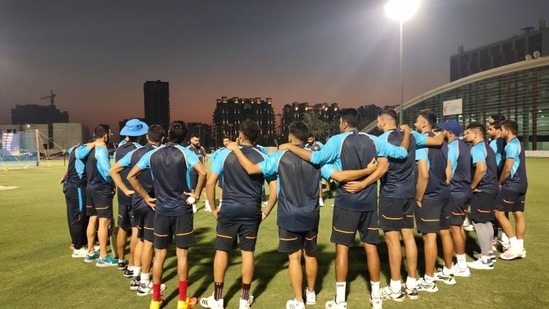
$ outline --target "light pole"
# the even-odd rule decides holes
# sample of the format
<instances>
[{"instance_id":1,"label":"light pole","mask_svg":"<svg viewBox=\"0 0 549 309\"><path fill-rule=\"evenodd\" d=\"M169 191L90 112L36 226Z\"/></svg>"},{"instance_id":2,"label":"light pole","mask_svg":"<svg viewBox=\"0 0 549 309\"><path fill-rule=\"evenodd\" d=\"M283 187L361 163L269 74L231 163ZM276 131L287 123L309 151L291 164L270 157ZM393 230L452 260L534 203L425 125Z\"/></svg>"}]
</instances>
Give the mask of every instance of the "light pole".
<instances>
[{"instance_id":1,"label":"light pole","mask_svg":"<svg viewBox=\"0 0 549 309\"><path fill-rule=\"evenodd\" d=\"M399 40L400 52L399 58L400 66L400 92L399 115L399 122L402 126L403 120L403 22L409 19L416 13L418 9L420 4L420 0L390 0L384 7L386 16L391 19L399 21L400 31L400 36Z\"/></svg>"}]
</instances>

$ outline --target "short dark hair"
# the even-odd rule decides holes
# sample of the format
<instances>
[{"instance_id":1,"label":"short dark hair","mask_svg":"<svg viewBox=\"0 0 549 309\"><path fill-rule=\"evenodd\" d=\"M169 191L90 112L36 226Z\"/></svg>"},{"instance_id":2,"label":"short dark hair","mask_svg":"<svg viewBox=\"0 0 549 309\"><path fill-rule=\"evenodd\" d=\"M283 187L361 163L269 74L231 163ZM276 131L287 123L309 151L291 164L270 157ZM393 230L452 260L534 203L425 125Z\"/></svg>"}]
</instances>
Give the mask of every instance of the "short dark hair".
<instances>
[{"instance_id":1,"label":"short dark hair","mask_svg":"<svg viewBox=\"0 0 549 309\"><path fill-rule=\"evenodd\" d=\"M347 108L342 110L341 109L340 116L342 120L347 122L349 126L353 128L357 128L359 124L359 115L357 110L353 108Z\"/></svg>"},{"instance_id":2,"label":"short dark hair","mask_svg":"<svg viewBox=\"0 0 549 309\"><path fill-rule=\"evenodd\" d=\"M307 137L310 138L316 138L314 134L313 133L309 133Z\"/></svg>"},{"instance_id":3,"label":"short dark hair","mask_svg":"<svg viewBox=\"0 0 549 309\"><path fill-rule=\"evenodd\" d=\"M292 122L288 127L289 133L293 135L298 139L303 142L306 141L308 136L309 136L308 131L309 133L307 125L303 122L297 121L299 122Z\"/></svg>"},{"instance_id":4,"label":"short dark hair","mask_svg":"<svg viewBox=\"0 0 549 309\"><path fill-rule=\"evenodd\" d=\"M248 119L244 121L243 121L240 126L240 130L246 137L250 142L255 143L257 140L259 133L259 125L255 121Z\"/></svg>"},{"instance_id":5,"label":"short dark hair","mask_svg":"<svg viewBox=\"0 0 549 309\"><path fill-rule=\"evenodd\" d=\"M513 135L517 135L518 131L518 123L512 120L505 120L501 122L501 127L506 129L510 131Z\"/></svg>"},{"instance_id":6,"label":"short dark hair","mask_svg":"<svg viewBox=\"0 0 549 309\"><path fill-rule=\"evenodd\" d=\"M195 133L192 133L190 136L190 138L196 138L194 137L199 138L199 135Z\"/></svg>"},{"instance_id":7,"label":"short dark hair","mask_svg":"<svg viewBox=\"0 0 549 309\"><path fill-rule=\"evenodd\" d=\"M110 126L107 124L99 124L99 125L95 127L93 136L96 140L97 139L104 136L106 134L110 134Z\"/></svg>"},{"instance_id":8,"label":"short dark hair","mask_svg":"<svg viewBox=\"0 0 549 309\"><path fill-rule=\"evenodd\" d=\"M383 109L385 110L381 110L378 112L378 116L382 116L386 115L390 117L394 120L396 121L397 119L397 115L396 111L389 109Z\"/></svg>"},{"instance_id":9,"label":"short dark hair","mask_svg":"<svg viewBox=\"0 0 549 309\"><path fill-rule=\"evenodd\" d=\"M426 119L432 128L433 127L435 126L437 122L437 118L435 114L429 109L423 109L419 111L419 115Z\"/></svg>"},{"instance_id":10,"label":"short dark hair","mask_svg":"<svg viewBox=\"0 0 549 309\"><path fill-rule=\"evenodd\" d=\"M224 139L228 139L231 140L231 137L227 135L225 136L224 137L223 135L222 140Z\"/></svg>"},{"instance_id":11,"label":"short dark hair","mask_svg":"<svg viewBox=\"0 0 549 309\"><path fill-rule=\"evenodd\" d=\"M472 130L478 130L483 134L481 135L486 135L486 126L481 123L477 122L473 122L475 123L470 123L466 128L467 130L471 129Z\"/></svg>"},{"instance_id":12,"label":"short dark hair","mask_svg":"<svg viewBox=\"0 0 549 309\"><path fill-rule=\"evenodd\" d=\"M168 132L168 138L169 142L179 144L183 142L187 136L188 130L186 123L183 121L175 121L170 124Z\"/></svg>"},{"instance_id":13,"label":"short dark hair","mask_svg":"<svg viewBox=\"0 0 549 309\"><path fill-rule=\"evenodd\" d=\"M165 131L163 127L159 125L151 125L148 130L147 135L150 141L156 143L160 143L164 137Z\"/></svg>"},{"instance_id":14,"label":"short dark hair","mask_svg":"<svg viewBox=\"0 0 549 309\"><path fill-rule=\"evenodd\" d=\"M499 129L497 130L501 129L501 122L492 122L488 124L494 127L494 129Z\"/></svg>"},{"instance_id":15,"label":"short dark hair","mask_svg":"<svg viewBox=\"0 0 549 309\"><path fill-rule=\"evenodd\" d=\"M500 114L494 114L489 117L493 119L493 121L489 121L490 124L499 123L505 120L507 118L504 115Z\"/></svg>"}]
</instances>

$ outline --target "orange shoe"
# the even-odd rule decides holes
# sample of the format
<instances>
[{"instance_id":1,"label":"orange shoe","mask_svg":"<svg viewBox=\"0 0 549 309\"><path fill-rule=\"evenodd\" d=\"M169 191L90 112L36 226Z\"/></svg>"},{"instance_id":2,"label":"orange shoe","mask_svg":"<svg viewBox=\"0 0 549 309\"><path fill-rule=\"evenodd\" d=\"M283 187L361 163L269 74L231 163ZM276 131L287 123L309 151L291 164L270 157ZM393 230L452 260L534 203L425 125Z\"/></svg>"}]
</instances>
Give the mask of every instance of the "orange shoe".
<instances>
[{"instance_id":1,"label":"orange shoe","mask_svg":"<svg viewBox=\"0 0 549 309\"><path fill-rule=\"evenodd\" d=\"M189 298L188 296L187 299L185 301L179 300L177 304L177 309L194 309L197 302L197 298L193 297Z\"/></svg>"}]
</instances>

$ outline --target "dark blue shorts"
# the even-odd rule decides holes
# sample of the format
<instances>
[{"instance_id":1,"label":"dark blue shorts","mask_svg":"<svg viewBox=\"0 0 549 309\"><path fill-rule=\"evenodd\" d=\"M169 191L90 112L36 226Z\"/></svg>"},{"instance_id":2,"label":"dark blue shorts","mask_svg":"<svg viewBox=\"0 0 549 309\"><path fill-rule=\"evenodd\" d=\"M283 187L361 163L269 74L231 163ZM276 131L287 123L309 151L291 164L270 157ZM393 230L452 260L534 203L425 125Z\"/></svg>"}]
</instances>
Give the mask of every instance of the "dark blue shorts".
<instances>
[{"instance_id":1,"label":"dark blue shorts","mask_svg":"<svg viewBox=\"0 0 549 309\"><path fill-rule=\"evenodd\" d=\"M237 248L237 242L238 242L242 251L255 251L258 231L260 222L249 224L218 222L216 232L215 249L223 251L231 251Z\"/></svg>"},{"instance_id":2,"label":"dark blue shorts","mask_svg":"<svg viewBox=\"0 0 549 309\"><path fill-rule=\"evenodd\" d=\"M474 192L471 201L471 219L476 223L482 223L491 222L495 220L494 211L494 202L498 193Z\"/></svg>"},{"instance_id":3,"label":"dark blue shorts","mask_svg":"<svg viewBox=\"0 0 549 309\"><path fill-rule=\"evenodd\" d=\"M146 206L147 207L142 207L134 210L134 216L137 229L138 229L137 236L139 239L143 239L152 242L154 241L154 223L155 213L150 207Z\"/></svg>"},{"instance_id":4,"label":"dark blue shorts","mask_svg":"<svg viewBox=\"0 0 549 309\"><path fill-rule=\"evenodd\" d=\"M415 213L415 217L417 229L419 233L438 233L441 228L441 218L445 219L445 215L443 211L448 203L448 199L440 200L428 200L424 199L421 208L416 202Z\"/></svg>"},{"instance_id":5,"label":"dark blue shorts","mask_svg":"<svg viewBox=\"0 0 549 309\"><path fill-rule=\"evenodd\" d=\"M380 240L379 233L378 218L377 211L354 212L335 207L333 212L332 227L331 242L333 243L351 246L354 242L357 230L359 232L361 241L368 244L378 244Z\"/></svg>"},{"instance_id":6,"label":"dark blue shorts","mask_svg":"<svg viewBox=\"0 0 549 309\"><path fill-rule=\"evenodd\" d=\"M317 248L317 243L318 229L308 231L292 232L279 227L279 244L278 251L284 253L292 253L303 249L309 253L315 252Z\"/></svg>"},{"instance_id":7,"label":"dark blue shorts","mask_svg":"<svg viewBox=\"0 0 549 309\"><path fill-rule=\"evenodd\" d=\"M167 249L170 245L173 238L175 241L176 247L181 248L187 248L196 245L196 242L193 225L193 213L176 216L163 216L155 214L154 223L154 247L158 249Z\"/></svg>"},{"instance_id":8,"label":"dark blue shorts","mask_svg":"<svg viewBox=\"0 0 549 309\"><path fill-rule=\"evenodd\" d=\"M524 212L525 200L525 193L521 193L504 189L502 189L497 196L495 202L495 209L500 211L507 212Z\"/></svg>"},{"instance_id":9,"label":"dark blue shorts","mask_svg":"<svg viewBox=\"0 0 549 309\"><path fill-rule=\"evenodd\" d=\"M114 194L112 192L108 193L104 192L87 190L86 194L87 204L86 202L87 216L97 215L98 218L113 218L113 198Z\"/></svg>"},{"instance_id":10,"label":"dark blue shorts","mask_svg":"<svg viewBox=\"0 0 549 309\"><path fill-rule=\"evenodd\" d=\"M384 231L399 231L402 229L413 229L414 225L414 210L415 200L412 198L404 199L385 197L379 197L379 226Z\"/></svg>"}]
</instances>

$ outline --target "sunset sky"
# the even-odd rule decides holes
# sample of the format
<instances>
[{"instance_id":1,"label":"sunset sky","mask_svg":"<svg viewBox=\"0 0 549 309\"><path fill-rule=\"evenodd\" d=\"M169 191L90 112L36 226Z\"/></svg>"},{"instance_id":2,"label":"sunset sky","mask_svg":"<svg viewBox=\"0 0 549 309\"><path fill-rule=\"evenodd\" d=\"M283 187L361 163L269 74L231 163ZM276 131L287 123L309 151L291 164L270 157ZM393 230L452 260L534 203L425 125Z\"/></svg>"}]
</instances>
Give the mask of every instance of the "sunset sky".
<instances>
[{"instance_id":1,"label":"sunset sky","mask_svg":"<svg viewBox=\"0 0 549 309\"><path fill-rule=\"evenodd\" d=\"M367 104L397 104L399 100L399 24L385 17L383 9L385 1L367 0L256 0L144 1L140 0L96 1L60 1L0 0L0 123L11 123L11 109L17 104L48 104L49 100L39 100L53 90L56 94L56 106L63 111L69 111L70 122L82 122L91 127L98 123L107 123L116 128L120 119L143 116L143 83L148 80L170 81L171 120L210 122L217 97L272 97L275 113L280 112L283 105L294 102L327 103L337 102L342 107L356 107ZM409 99L448 82L450 56L456 53L460 44L467 50L517 35L526 26L538 27L539 18L549 19L548 0L424 0L417 15L404 24L404 99Z\"/></svg>"}]
</instances>

